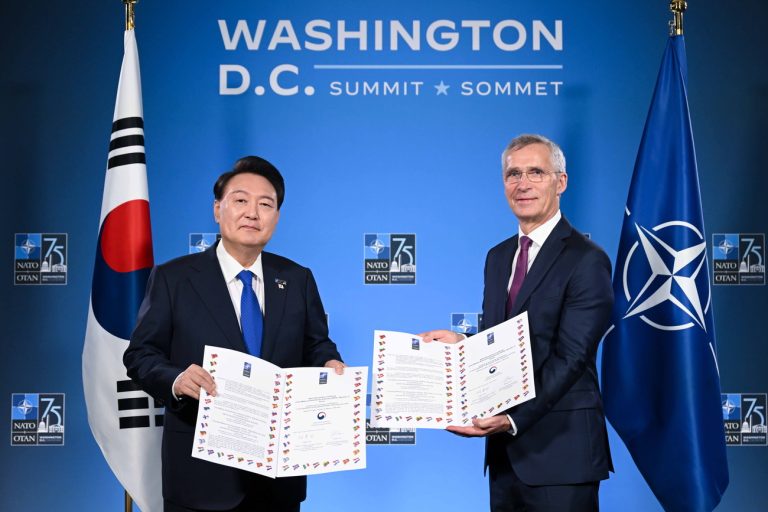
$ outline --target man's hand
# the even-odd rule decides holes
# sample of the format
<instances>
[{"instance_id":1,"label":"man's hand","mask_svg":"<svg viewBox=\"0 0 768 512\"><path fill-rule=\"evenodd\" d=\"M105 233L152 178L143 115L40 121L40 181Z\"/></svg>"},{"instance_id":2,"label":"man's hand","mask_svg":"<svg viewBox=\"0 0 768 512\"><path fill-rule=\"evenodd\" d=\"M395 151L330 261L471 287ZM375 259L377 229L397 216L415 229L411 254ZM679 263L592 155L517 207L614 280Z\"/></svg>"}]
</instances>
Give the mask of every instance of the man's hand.
<instances>
[{"instance_id":1,"label":"man's hand","mask_svg":"<svg viewBox=\"0 0 768 512\"><path fill-rule=\"evenodd\" d=\"M336 374L341 375L344 373L344 368L347 366L343 362L336 360L330 360L325 363L324 367L334 369Z\"/></svg>"},{"instance_id":2,"label":"man's hand","mask_svg":"<svg viewBox=\"0 0 768 512\"><path fill-rule=\"evenodd\" d=\"M173 392L177 397L186 396L199 400L200 390L201 387L207 391L211 396L216 396L216 386L215 382L209 373L201 367L195 364L191 364L186 370L184 370L176 380L173 387Z\"/></svg>"},{"instance_id":3,"label":"man's hand","mask_svg":"<svg viewBox=\"0 0 768 512\"><path fill-rule=\"evenodd\" d=\"M433 330L416 335L422 338L424 342L439 341L445 343L453 344L466 338L467 337L449 330Z\"/></svg>"},{"instance_id":4,"label":"man's hand","mask_svg":"<svg viewBox=\"0 0 768 512\"><path fill-rule=\"evenodd\" d=\"M511 425L507 416L503 414L483 419L474 419L472 427L464 427L450 426L446 429L455 434L465 437L484 437L493 434L510 430Z\"/></svg>"}]
</instances>

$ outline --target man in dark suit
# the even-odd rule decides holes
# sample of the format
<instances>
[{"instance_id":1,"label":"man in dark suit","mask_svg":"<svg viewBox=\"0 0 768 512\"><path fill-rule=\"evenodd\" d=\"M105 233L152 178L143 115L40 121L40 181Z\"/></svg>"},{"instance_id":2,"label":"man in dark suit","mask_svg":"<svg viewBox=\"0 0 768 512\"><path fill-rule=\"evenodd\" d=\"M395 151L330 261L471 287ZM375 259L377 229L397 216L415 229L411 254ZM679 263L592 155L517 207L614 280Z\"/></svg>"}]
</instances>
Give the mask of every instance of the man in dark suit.
<instances>
[{"instance_id":1,"label":"man in dark suit","mask_svg":"<svg viewBox=\"0 0 768 512\"><path fill-rule=\"evenodd\" d=\"M298 511L306 495L306 476L272 479L191 457L200 388L214 394L217 386L208 372L201 367L205 345L219 346L250 353L282 367L325 366L342 373L344 366L334 343L329 339L325 312L311 271L285 258L263 251L277 224L284 195L284 181L278 170L260 157L246 157L237 161L232 171L223 174L214 185L214 216L220 227L221 241L204 252L182 257L158 266L153 270L124 361L129 375L150 395L166 405L162 450L163 492L166 512L209 510L276 512Z\"/></svg>"},{"instance_id":2,"label":"man in dark suit","mask_svg":"<svg viewBox=\"0 0 768 512\"><path fill-rule=\"evenodd\" d=\"M471 427L449 427L450 431L460 435L486 437L486 465L490 470L490 507L493 512L520 511L597 511L599 481L607 478L612 466L596 369L596 349L608 325L613 302L610 261L603 250L575 230L560 213L559 200L567 185L564 155L556 144L540 135L522 135L511 141L501 157L505 195L519 223L519 233L489 250L484 272L483 323L481 329L496 325L524 311L528 311L536 398L489 418L476 420ZM461 340L462 336L447 330L424 332L423 337L451 343Z\"/></svg>"}]
</instances>

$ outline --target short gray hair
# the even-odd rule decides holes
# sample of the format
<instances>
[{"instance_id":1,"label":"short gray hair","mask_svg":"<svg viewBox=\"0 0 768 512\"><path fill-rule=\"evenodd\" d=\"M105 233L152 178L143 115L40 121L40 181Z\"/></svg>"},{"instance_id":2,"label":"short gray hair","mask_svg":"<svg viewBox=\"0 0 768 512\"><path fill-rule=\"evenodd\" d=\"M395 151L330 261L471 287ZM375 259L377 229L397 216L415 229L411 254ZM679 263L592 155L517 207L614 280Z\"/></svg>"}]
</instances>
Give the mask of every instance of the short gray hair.
<instances>
[{"instance_id":1,"label":"short gray hair","mask_svg":"<svg viewBox=\"0 0 768 512\"><path fill-rule=\"evenodd\" d=\"M550 155L550 161L554 168L555 172L566 173L566 163L564 155L561 149L556 143L541 135L535 134L521 134L513 139L507 146L503 153L501 158L502 162L502 171L504 171L505 162L508 155L511 152L533 144L543 144L549 149Z\"/></svg>"}]
</instances>

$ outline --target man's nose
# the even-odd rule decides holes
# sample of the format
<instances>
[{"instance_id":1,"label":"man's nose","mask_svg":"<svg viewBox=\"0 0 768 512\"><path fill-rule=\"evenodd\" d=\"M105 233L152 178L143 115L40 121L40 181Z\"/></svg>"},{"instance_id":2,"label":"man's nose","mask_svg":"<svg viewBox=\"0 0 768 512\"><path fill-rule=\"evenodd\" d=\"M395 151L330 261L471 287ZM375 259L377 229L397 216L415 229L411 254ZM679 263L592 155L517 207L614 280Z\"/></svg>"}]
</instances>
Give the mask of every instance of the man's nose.
<instances>
[{"instance_id":1,"label":"man's nose","mask_svg":"<svg viewBox=\"0 0 768 512\"><path fill-rule=\"evenodd\" d=\"M520 189L526 189L530 187L532 183L530 179L528 178L528 174L526 173L522 173L520 180L517 184L517 188Z\"/></svg>"},{"instance_id":2,"label":"man's nose","mask_svg":"<svg viewBox=\"0 0 768 512\"><path fill-rule=\"evenodd\" d=\"M522 172L520 179L520 184L522 184L524 178L529 184L533 182L529 179L529 174L526 170L526 172Z\"/></svg>"}]
</instances>

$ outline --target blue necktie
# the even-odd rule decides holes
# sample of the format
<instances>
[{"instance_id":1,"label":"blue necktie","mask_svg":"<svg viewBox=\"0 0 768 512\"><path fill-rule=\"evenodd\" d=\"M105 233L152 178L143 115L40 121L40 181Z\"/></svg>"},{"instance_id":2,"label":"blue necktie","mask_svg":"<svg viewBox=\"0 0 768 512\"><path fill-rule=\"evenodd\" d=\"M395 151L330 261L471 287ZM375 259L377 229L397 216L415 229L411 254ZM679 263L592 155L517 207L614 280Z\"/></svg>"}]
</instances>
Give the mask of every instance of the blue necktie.
<instances>
[{"instance_id":1,"label":"blue necktie","mask_svg":"<svg viewBox=\"0 0 768 512\"><path fill-rule=\"evenodd\" d=\"M242 270L237 277L243 282L243 288L241 298L241 328L246 347L250 354L259 357L261 354L261 350L263 327L263 318L258 300L253 288L252 283L253 274L248 270Z\"/></svg>"}]
</instances>

